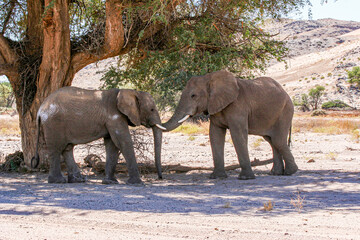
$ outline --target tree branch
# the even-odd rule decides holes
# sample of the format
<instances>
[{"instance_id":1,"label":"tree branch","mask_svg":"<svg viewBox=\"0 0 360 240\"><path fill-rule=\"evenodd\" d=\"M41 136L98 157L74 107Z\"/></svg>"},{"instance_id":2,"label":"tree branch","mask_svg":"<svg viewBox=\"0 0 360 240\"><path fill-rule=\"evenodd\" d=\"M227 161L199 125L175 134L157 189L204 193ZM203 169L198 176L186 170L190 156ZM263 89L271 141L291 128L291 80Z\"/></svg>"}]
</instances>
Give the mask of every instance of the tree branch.
<instances>
[{"instance_id":1,"label":"tree branch","mask_svg":"<svg viewBox=\"0 0 360 240\"><path fill-rule=\"evenodd\" d=\"M5 75L10 79L11 79L17 76L18 75L17 68L10 64L5 64L1 63L1 60L0 62L0 75Z\"/></svg>"},{"instance_id":2,"label":"tree branch","mask_svg":"<svg viewBox=\"0 0 360 240\"><path fill-rule=\"evenodd\" d=\"M122 1L116 0L107 0L105 5L106 9L106 17L104 43L101 48L95 51L91 52L85 50L74 54L71 59L71 69L74 74L87 65L94 62L108 58L117 56L124 53L125 49L123 49L124 41L124 29L122 21L122 14L124 7Z\"/></svg>"},{"instance_id":3,"label":"tree branch","mask_svg":"<svg viewBox=\"0 0 360 240\"><path fill-rule=\"evenodd\" d=\"M6 64L15 64L18 58L18 57L15 51L10 47L8 39L6 38L2 35L0 35L0 55L4 60Z\"/></svg>"}]
</instances>

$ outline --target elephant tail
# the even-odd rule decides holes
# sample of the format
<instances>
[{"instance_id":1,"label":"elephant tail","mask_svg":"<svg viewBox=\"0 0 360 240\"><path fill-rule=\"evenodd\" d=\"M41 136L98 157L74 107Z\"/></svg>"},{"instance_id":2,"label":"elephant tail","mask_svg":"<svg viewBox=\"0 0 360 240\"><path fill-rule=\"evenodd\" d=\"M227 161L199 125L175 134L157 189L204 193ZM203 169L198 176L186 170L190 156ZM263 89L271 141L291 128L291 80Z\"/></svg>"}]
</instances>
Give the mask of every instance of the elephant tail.
<instances>
[{"instance_id":1,"label":"elephant tail","mask_svg":"<svg viewBox=\"0 0 360 240\"><path fill-rule=\"evenodd\" d=\"M289 148L291 144L291 138L292 126L290 126L289 132L288 143Z\"/></svg>"},{"instance_id":2,"label":"elephant tail","mask_svg":"<svg viewBox=\"0 0 360 240\"><path fill-rule=\"evenodd\" d=\"M38 115L37 117L37 135L36 150L35 155L31 160L31 168L33 169L38 167L40 161L39 154L39 146L40 130L41 119Z\"/></svg>"}]
</instances>

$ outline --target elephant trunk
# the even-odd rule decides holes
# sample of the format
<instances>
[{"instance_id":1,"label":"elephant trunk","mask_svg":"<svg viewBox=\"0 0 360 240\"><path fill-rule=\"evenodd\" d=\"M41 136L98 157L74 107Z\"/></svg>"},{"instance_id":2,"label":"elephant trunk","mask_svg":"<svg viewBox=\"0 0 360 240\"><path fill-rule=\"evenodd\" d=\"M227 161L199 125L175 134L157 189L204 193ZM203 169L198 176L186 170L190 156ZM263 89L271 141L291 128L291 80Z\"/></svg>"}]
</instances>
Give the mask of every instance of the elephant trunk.
<instances>
[{"instance_id":1,"label":"elephant trunk","mask_svg":"<svg viewBox=\"0 0 360 240\"><path fill-rule=\"evenodd\" d=\"M161 155L162 139L162 130L155 126L152 128L154 139L154 150L155 160L155 164L157 171L159 180L160 179L162 179L161 159Z\"/></svg>"},{"instance_id":2,"label":"elephant trunk","mask_svg":"<svg viewBox=\"0 0 360 240\"><path fill-rule=\"evenodd\" d=\"M180 113L176 111L175 111L174 115L165 123L162 124L162 126L166 128L166 131L171 131L173 130L182 124L190 115L188 115L184 113Z\"/></svg>"}]
</instances>

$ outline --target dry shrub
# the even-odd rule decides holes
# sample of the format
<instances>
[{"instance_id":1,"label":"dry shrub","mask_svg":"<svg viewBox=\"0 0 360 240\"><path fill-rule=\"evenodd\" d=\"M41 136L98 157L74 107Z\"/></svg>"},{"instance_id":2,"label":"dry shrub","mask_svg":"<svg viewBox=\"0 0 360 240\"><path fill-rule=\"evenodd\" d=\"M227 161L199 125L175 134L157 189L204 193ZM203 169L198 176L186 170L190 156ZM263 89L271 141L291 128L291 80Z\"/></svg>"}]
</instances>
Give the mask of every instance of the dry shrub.
<instances>
[{"instance_id":1,"label":"dry shrub","mask_svg":"<svg viewBox=\"0 0 360 240\"><path fill-rule=\"evenodd\" d=\"M204 129L204 131L206 131L205 135L206 134L208 134L210 129L210 121L199 121L199 123L200 127Z\"/></svg>"},{"instance_id":2,"label":"dry shrub","mask_svg":"<svg viewBox=\"0 0 360 240\"><path fill-rule=\"evenodd\" d=\"M8 119L0 119L0 135L19 135L21 134L19 126L19 121L16 119L12 119L6 118Z\"/></svg>"},{"instance_id":3,"label":"dry shrub","mask_svg":"<svg viewBox=\"0 0 360 240\"><path fill-rule=\"evenodd\" d=\"M141 127L130 128L131 138L132 136L133 145L136 157L138 163L154 163L154 150L153 135L151 130L141 126ZM106 154L103 141L102 140L98 140L84 145L79 145L78 148L87 149L87 156L85 162L89 159L98 158L97 160L104 161L106 160ZM123 158L122 154L118 157Z\"/></svg>"},{"instance_id":4,"label":"dry shrub","mask_svg":"<svg viewBox=\"0 0 360 240\"><path fill-rule=\"evenodd\" d=\"M19 151L17 151L13 153L6 156L5 159L5 163L1 165L0 169L3 171L9 172L14 171L26 171L24 160L23 152Z\"/></svg>"},{"instance_id":5,"label":"dry shrub","mask_svg":"<svg viewBox=\"0 0 360 240\"><path fill-rule=\"evenodd\" d=\"M254 147L252 148L258 149L260 147L261 143L265 141L263 138L258 138L257 140L253 142L252 146Z\"/></svg>"},{"instance_id":6,"label":"dry shrub","mask_svg":"<svg viewBox=\"0 0 360 240\"><path fill-rule=\"evenodd\" d=\"M265 211L269 211L273 210L274 206L275 206L274 201L273 203L270 199L269 201L263 204L263 206L262 210Z\"/></svg>"},{"instance_id":7,"label":"dry shrub","mask_svg":"<svg viewBox=\"0 0 360 240\"><path fill-rule=\"evenodd\" d=\"M360 140L360 129L356 129L352 131L351 136L352 134L352 139L356 142L358 143Z\"/></svg>"},{"instance_id":8,"label":"dry shrub","mask_svg":"<svg viewBox=\"0 0 360 240\"><path fill-rule=\"evenodd\" d=\"M293 205L295 209L299 212L303 209L303 205L305 198L305 197L300 196L300 191L296 191L298 192L294 193L294 198L291 198L291 202L290 200L291 205Z\"/></svg>"}]
</instances>

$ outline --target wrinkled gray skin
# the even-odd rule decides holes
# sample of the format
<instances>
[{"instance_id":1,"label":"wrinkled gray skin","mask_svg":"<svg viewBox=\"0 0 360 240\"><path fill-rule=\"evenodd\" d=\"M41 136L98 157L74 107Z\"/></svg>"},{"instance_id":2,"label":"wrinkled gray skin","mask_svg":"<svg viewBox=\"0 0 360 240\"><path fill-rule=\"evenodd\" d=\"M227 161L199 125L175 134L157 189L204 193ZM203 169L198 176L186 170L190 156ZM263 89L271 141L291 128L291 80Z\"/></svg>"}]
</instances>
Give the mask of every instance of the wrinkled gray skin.
<instances>
[{"instance_id":1,"label":"wrinkled gray skin","mask_svg":"<svg viewBox=\"0 0 360 240\"><path fill-rule=\"evenodd\" d=\"M68 182L84 182L85 178L81 175L78 167L74 160L73 151L73 147L78 144L82 144L90 142L100 138L104 139L106 151L106 163L104 184L118 183L114 175L119 153L120 151L126 160L129 176L127 183L132 184L141 183L139 172L134 152L133 144L128 125L136 126L141 125L152 129L154 134L155 160L159 178L162 178L161 169L161 153L162 131L155 124L162 124L154 102L150 94L128 89L115 89L100 91L86 90L74 87L64 87L53 93L45 99L40 108L37 115L38 127L38 135L42 131L45 144L45 154L50 158L50 169L48 179L48 183L65 183L66 179L62 175L60 167L60 159L62 154L66 164L68 173ZM35 157L32 161L32 166L36 167L39 162L38 149Z\"/></svg>"},{"instance_id":2,"label":"wrinkled gray skin","mask_svg":"<svg viewBox=\"0 0 360 240\"><path fill-rule=\"evenodd\" d=\"M214 164L214 170L209 178L222 178L227 177L224 167L224 146L226 129L230 130L231 135L241 168L241 172L238 178L243 180L256 178L251 168L248 150L248 134L263 136L265 140L269 142L273 151L273 167L270 174L279 175L290 175L296 172L298 168L287 144L287 139L291 125L294 109L292 102L289 96L277 82L270 78L263 77L252 80L244 80L235 78L233 74L223 70L202 76L192 77L188 82L182 93L181 98L173 116L169 121L162 125L169 131L174 129L180 125L179 121L188 115L193 116L196 114L204 112L210 114L210 139ZM283 158L285 162L285 169L284 167Z\"/></svg>"}]
</instances>

